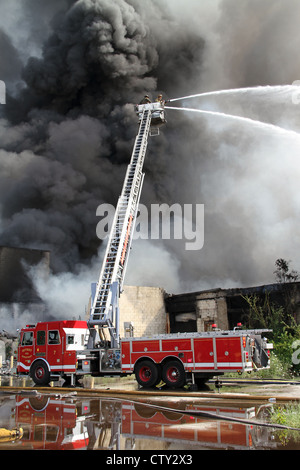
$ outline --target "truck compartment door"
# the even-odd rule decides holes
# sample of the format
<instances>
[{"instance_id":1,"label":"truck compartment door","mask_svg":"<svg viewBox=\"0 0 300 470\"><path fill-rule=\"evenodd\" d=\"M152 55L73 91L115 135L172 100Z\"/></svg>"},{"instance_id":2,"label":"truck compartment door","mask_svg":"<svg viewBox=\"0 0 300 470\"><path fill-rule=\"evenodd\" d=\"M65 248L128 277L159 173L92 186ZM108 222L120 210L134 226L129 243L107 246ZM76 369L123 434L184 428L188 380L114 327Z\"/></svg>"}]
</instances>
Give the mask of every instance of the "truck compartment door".
<instances>
[{"instance_id":1,"label":"truck compartment door","mask_svg":"<svg viewBox=\"0 0 300 470\"><path fill-rule=\"evenodd\" d=\"M241 344L240 337L232 338L220 337L216 337L216 355L217 369L242 369L243 367Z\"/></svg>"}]
</instances>

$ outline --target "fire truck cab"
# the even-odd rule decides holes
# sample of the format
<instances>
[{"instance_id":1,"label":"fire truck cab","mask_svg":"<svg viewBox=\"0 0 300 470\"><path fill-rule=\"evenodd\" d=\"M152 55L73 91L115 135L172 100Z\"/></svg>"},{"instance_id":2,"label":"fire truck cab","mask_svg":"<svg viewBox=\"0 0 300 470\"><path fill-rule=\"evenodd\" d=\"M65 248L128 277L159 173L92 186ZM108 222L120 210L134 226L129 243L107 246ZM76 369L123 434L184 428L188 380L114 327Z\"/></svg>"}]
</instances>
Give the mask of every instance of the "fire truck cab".
<instances>
[{"instance_id":1,"label":"fire truck cab","mask_svg":"<svg viewBox=\"0 0 300 470\"><path fill-rule=\"evenodd\" d=\"M84 349L86 337L89 333L86 321L75 321L65 320L61 321L40 322L35 325L27 325L21 331L19 337L17 371L20 374L29 374L36 384L43 385L62 376L66 378L73 375L76 371L77 351Z\"/></svg>"}]
</instances>

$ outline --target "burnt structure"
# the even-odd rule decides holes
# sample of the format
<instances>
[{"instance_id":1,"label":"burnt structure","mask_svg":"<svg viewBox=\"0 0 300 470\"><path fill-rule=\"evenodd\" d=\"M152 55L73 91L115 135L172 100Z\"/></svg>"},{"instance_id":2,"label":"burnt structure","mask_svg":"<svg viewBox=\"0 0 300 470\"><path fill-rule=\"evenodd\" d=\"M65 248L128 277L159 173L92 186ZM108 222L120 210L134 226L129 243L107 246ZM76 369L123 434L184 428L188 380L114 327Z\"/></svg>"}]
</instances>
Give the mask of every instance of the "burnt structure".
<instances>
[{"instance_id":1,"label":"burnt structure","mask_svg":"<svg viewBox=\"0 0 300 470\"><path fill-rule=\"evenodd\" d=\"M43 275L49 271L50 252L41 250L0 246L0 303L31 303L40 302L41 300L28 273L29 269L42 263Z\"/></svg>"},{"instance_id":2,"label":"burnt structure","mask_svg":"<svg viewBox=\"0 0 300 470\"><path fill-rule=\"evenodd\" d=\"M233 329L238 323L247 324L247 318L249 314L249 304L244 298L248 296L256 296L263 302L267 294L270 302L286 308L288 303L296 322L300 323L300 282L292 282L290 283L279 283L247 288L217 289L180 294L172 295L166 295L165 302L169 318L169 329L171 333L179 332L208 331L212 330L212 325L217 324L218 328L223 329Z\"/></svg>"},{"instance_id":3,"label":"burnt structure","mask_svg":"<svg viewBox=\"0 0 300 470\"><path fill-rule=\"evenodd\" d=\"M36 276L42 276L47 278L49 274L50 252L36 249L20 248L1 246L0 249L0 332L5 330L11 332L15 332L25 322L34 322L43 320L49 316L45 304L39 296L30 275L30 270L34 267Z\"/></svg>"}]
</instances>

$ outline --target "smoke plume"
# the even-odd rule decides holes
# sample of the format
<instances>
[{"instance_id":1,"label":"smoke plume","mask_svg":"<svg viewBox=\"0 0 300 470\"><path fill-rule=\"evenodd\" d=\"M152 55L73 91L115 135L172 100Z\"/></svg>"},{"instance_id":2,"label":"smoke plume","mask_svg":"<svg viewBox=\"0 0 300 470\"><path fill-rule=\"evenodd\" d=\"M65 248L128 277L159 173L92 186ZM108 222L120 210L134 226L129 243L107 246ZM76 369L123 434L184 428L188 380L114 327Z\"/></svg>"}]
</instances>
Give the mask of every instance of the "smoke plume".
<instances>
[{"instance_id":1,"label":"smoke plume","mask_svg":"<svg viewBox=\"0 0 300 470\"><path fill-rule=\"evenodd\" d=\"M6 106L2 106L0 124L0 244L51 250L51 267L53 275L48 289L36 278L39 291L51 307L57 311L58 288L72 293L72 284L82 295L82 306L77 296L71 316L86 305L90 282L94 281L100 268L103 245L96 235L96 209L100 203L116 204L130 156L137 127L134 106L146 92L155 96L161 90L168 99L199 92L233 88L291 84L300 77L296 58L300 39L298 24L300 6L296 0L245 0L237 5L236 0L171 0L142 2L138 0L49 0L45 6L36 0L11 1L1 8L0 42L6 53L1 55L0 76L7 84ZM141 202L149 207L151 203L205 204L205 246L197 252L184 250L184 240L139 240L134 243L125 283L163 286L170 292L250 285L273 282L274 261L279 257L292 259L294 269L300 269L297 256L299 235L298 218L300 203L298 184L300 173L299 153L300 139L226 118L171 111L167 112L167 124L159 137L150 140L145 165L146 175ZM185 101L179 105L242 116L299 131L299 110L291 94L274 94L271 90L263 94L236 94Z\"/></svg>"}]
</instances>

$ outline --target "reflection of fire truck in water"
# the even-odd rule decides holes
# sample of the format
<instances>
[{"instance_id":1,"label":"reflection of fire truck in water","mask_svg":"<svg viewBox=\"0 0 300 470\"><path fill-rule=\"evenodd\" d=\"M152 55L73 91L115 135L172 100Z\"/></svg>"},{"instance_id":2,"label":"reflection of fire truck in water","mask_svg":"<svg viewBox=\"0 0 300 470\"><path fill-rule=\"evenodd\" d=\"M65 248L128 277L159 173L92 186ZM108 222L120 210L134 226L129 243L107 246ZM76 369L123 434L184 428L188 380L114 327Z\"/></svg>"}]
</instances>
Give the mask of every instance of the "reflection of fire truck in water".
<instances>
[{"instance_id":1,"label":"reflection of fire truck in water","mask_svg":"<svg viewBox=\"0 0 300 470\"><path fill-rule=\"evenodd\" d=\"M198 382L202 382L213 376L221 375L228 371L237 372L269 367L269 346L261 334L270 330L251 330L217 331L202 333L169 334L138 338L120 338L119 329L119 297L121 292L134 230L144 175L142 171L150 130L156 129L165 123L163 102L138 105L137 110L140 123L130 163L128 167L121 195L118 202L99 278L93 300L88 322L80 321L67 321L42 322L35 325L28 325L21 330L19 340L17 370L18 374L29 374L36 384L43 385L61 377L70 380L72 386L77 379L86 374L96 376L113 375L125 375L134 373L139 384L146 387L155 386L162 381L169 387L181 387L190 382L196 388Z\"/></svg>"},{"instance_id":2,"label":"reflection of fire truck in water","mask_svg":"<svg viewBox=\"0 0 300 470\"><path fill-rule=\"evenodd\" d=\"M205 447L220 449L251 449L259 445L261 448L273 446L270 440L272 435L268 429L232 421L226 421L185 415L179 411L163 411L126 401L120 401L104 399L77 399L42 395L38 397L16 397L16 425L22 427L24 433L22 439L18 444L18 448L44 449L51 450L92 449L129 450L139 447L139 440L153 440L162 442L162 446L176 444L180 444L181 448L185 448L185 444L191 448ZM255 407L237 408L224 405L188 405L188 411L209 412L223 416L228 419L233 418L242 420L255 417L256 411Z\"/></svg>"},{"instance_id":3,"label":"reflection of fire truck in water","mask_svg":"<svg viewBox=\"0 0 300 470\"><path fill-rule=\"evenodd\" d=\"M89 442L88 434L84 422L88 415L83 411L82 416L78 416L77 408L72 401L45 395L34 397L29 397L16 396L16 421L23 430L23 437L21 442L21 446L28 448L50 450L57 450L61 449L68 450L73 450L87 447Z\"/></svg>"}]
</instances>

